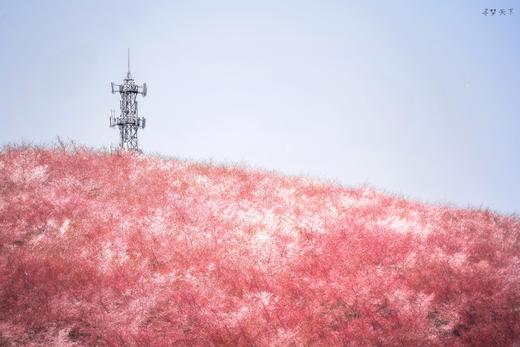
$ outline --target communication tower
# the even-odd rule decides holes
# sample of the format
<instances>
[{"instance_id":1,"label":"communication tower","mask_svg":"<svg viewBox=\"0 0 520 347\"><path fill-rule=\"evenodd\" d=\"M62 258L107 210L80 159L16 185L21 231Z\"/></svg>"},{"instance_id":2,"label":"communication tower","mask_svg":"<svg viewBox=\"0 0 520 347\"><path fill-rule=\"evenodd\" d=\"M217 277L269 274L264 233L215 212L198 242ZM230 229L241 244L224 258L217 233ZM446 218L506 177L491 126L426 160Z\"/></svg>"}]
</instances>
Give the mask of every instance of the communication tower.
<instances>
[{"instance_id":1,"label":"communication tower","mask_svg":"<svg viewBox=\"0 0 520 347\"><path fill-rule=\"evenodd\" d=\"M110 117L110 127L119 127L120 133L120 149L134 151L139 151L137 133L139 129L144 129L146 121L144 117L138 117L138 103L136 99L137 95L141 94L144 98L147 94L147 86L144 82L142 86L136 84L131 76L130 67L130 50L128 50L128 72L122 84L116 84L111 81L111 89L113 94L118 93L121 95L120 108L121 113L118 117L112 113Z\"/></svg>"}]
</instances>

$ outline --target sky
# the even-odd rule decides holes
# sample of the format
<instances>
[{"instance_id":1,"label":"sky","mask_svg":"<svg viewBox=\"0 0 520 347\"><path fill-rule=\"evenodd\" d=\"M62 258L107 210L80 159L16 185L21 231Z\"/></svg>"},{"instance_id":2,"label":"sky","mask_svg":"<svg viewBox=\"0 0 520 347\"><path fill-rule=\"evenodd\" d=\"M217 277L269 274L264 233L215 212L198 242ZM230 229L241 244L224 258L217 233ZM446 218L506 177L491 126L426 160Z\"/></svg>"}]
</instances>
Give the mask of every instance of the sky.
<instances>
[{"instance_id":1,"label":"sky","mask_svg":"<svg viewBox=\"0 0 520 347\"><path fill-rule=\"evenodd\" d=\"M414 1L336 1L276 0L240 1L54 1L0 0L0 145L28 142L43 145L55 144L57 137L97 148L118 145L118 130L109 126L110 109L119 109L119 97L110 93L110 82L121 82L126 73L127 47L131 50L131 72L137 82L148 84L148 96L139 99L139 113L147 119L146 129L139 132L140 146L145 153L156 153L190 160L241 165L328 180L347 186L365 185L424 202L495 210L502 213L520 214L520 3L515 1ZM494 16L481 14L486 8L498 10ZM500 9L507 9L506 15L498 15Z\"/></svg>"}]
</instances>

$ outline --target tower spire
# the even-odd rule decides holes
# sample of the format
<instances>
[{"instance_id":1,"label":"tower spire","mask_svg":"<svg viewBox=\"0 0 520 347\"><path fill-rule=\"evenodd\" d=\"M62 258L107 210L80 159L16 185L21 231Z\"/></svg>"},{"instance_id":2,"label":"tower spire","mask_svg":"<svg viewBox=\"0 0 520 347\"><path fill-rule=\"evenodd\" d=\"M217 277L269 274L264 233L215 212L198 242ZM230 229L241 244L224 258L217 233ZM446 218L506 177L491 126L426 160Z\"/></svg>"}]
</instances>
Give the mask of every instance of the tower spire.
<instances>
[{"instance_id":1,"label":"tower spire","mask_svg":"<svg viewBox=\"0 0 520 347\"><path fill-rule=\"evenodd\" d=\"M130 48L128 48L127 61L127 68L128 66L127 72L128 70L127 75L127 79L131 79L130 64Z\"/></svg>"}]
</instances>

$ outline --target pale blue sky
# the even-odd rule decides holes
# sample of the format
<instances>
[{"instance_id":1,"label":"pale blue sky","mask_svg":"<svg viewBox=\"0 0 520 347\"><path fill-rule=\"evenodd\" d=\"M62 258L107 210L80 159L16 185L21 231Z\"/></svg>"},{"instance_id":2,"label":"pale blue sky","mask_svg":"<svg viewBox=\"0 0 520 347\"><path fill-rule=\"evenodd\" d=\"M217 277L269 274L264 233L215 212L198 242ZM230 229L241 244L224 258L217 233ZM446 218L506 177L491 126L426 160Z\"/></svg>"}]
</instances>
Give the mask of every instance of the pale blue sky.
<instances>
[{"instance_id":1,"label":"pale blue sky","mask_svg":"<svg viewBox=\"0 0 520 347\"><path fill-rule=\"evenodd\" d=\"M1 1L0 6L0 144L26 141L48 145L58 136L97 148L118 143L118 130L108 128L109 109L118 109L118 97L110 93L110 81L121 81L126 71L126 48L132 49L132 73L138 82L148 82L149 96L139 100L140 113L147 118L147 128L139 134L142 150L191 159L230 163L237 162L290 174L305 174L354 186L366 183L377 188L427 202L451 203L461 207L488 207L496 211L520 213L520 3L516 1L88 1ZM481 15L483 8L515 8L513 15L488 17Z\"/></svg>"}]
</instances>

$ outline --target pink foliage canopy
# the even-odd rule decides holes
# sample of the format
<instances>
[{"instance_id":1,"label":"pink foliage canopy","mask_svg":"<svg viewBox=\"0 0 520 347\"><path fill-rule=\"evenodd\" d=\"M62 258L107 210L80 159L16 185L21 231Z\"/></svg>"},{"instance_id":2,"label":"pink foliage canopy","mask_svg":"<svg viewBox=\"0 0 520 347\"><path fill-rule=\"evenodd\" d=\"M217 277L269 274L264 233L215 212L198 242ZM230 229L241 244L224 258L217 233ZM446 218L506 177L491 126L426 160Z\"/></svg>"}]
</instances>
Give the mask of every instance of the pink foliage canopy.
<instances>
[{"instance_id":1,"label":"pink foliage canopy","mask_svg":"<svg viewBox=\"0 0 520 347\"><path fill-rule=\"evenodd\" d=\"M354 346L436 346L443 345L510 346L520 344L520 221L517 216L505 216L486 210L474 210L424 204L377 192L367 187L348 188L303 177L288 177L258 170L202 164L129 153L112 154L84 149L47 149L28 147L5 147L0 153L0 346L21 345L63 346L94 345L162 346L169 345L204 346L218 345L239 346L337 345Z\"/></svg>"}]
</instances>

